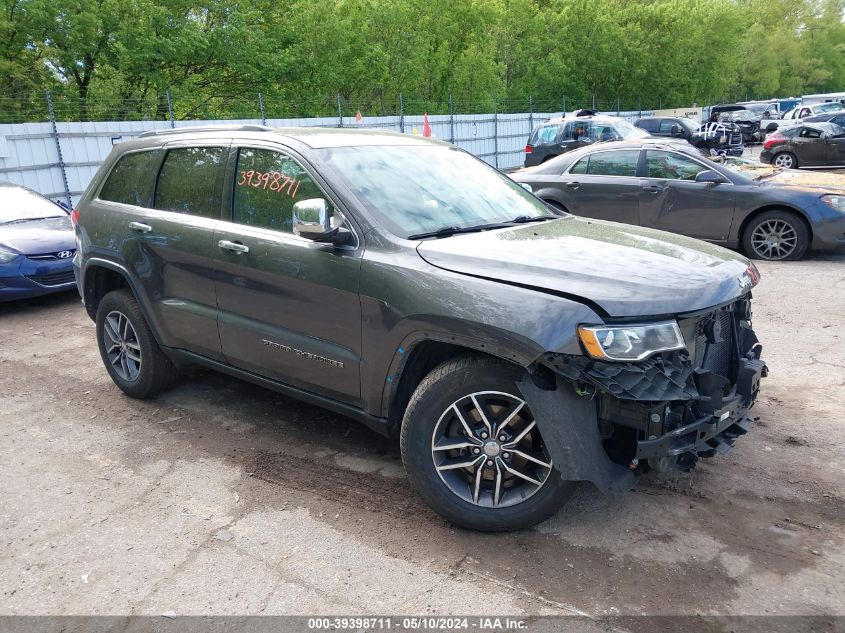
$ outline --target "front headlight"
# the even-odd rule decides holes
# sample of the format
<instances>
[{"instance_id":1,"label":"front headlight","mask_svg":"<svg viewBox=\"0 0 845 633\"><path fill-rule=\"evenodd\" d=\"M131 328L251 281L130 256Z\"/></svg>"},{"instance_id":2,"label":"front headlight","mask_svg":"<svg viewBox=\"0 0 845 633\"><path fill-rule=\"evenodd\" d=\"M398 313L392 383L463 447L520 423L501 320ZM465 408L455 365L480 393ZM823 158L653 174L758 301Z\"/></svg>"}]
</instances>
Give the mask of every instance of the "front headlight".
<instances>
[{"instance_id":1,"label":"front headlight","mask_svg":"<svg viewBox=\"0 0 845 633\"><path fill-rule=\"evenodd\" d=\"M579 337L589 355L593 358L614 361L639 361L659 352L681 349L685 347L685 342L676 321L668 321L641 325L599 326L579 326L578 331Z\"/></svg>"},{"instance_id":2,"label":"front headlight","mask_svg":"<svg viewBox=\"0 0 845 633\"><path fill-rule=\"evenodd\" d=\"M19 256L19 253L12 251L0 246L0 264L4 264L9 262L13 260Z\"/></svg>"},{"instance_id":3,"label":"front headlight","mask_svg":"<svg viewBox=\"0 0 845 633\"><path fill-rule=\"evenodd\" d=\"M829 194L821 196L820 200L828 206L840 212L845 213L845 196Z\"/></svg>"}]
</instances>

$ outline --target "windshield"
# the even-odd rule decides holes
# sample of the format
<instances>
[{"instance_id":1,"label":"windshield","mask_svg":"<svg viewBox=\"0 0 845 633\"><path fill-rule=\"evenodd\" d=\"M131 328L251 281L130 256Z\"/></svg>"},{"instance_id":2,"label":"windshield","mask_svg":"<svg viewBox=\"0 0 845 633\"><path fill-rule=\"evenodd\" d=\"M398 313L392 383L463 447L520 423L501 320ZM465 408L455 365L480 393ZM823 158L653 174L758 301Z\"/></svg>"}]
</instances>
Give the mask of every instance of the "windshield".
<instances>
[{"instance_id":1,"label":"windshield","mask_svg":"<svg viewBox=\"0 0 845 633\"><path fill-rule=\"evenodd\" d=\"M372 213L395 235L405 238L411 235L437 231L445 227L463 228L510 221L523 215L528 218L553 215L547 206L512 180L476 158L458 149L439 145L408 146L341 147L320 150L319 155L357 195L366 208Z\"/></svg>"},{"instance_id":2,"label":"windshield","mask_svg":"<svg viewBox=\"0 0 845 633\"><path fill-rule=\"evenodd\" d=\"M755 117L755 113L751 111L746 109L744 110L740 110L723 113L723 115L733 121L743 121L751 119Z\"/></svg>"},{"instance_id":3,"label":"windshield","mask_svg":"<svg viewBox=\"0 0 845 633\"><path fill-rule=\"evenodd\" d=\"M826 113L837 112L843 110L842 104L838 103L825 103L819 105L814 108L816 112L821 113Z\"/></svg>"},{"instance_id":4,"label":"windshield","mask_svg":"<svg viewBox=\"0 0 845 633\"><path fill-rule=\"evenodd\" d=\"M615 122L615 126L624 140L627 140L641 138L646 138L650 136L646 131L637 127L625 120L620 120Z\"/></svg>"},{"instance_id":5,"label":"windshield","mask_svg":"<svg viewBox=\"0 0 845 633\"><path fill-rule=\"evenodd\" d=\"M774 111L775 107L771 103L765 104L746 104L746 109L756 114L761 115L768 110L769 111Z\"/></svg>"},{"instance_id":6,"label":"windshield","mask_svg":"<svg viewBox=\"0 0 845 633\"><path fill-rule=\"evenodd\" d=\"M692 119L688 118L679 118L678 120L687 130L692 131L696 131L700 127L701 123Z\"/></svg>"},{"instance_id":7,"label":"windshield","mask_svg":"<svg viewBox=\"0 0 845 633\"><path fill-rule=\"evenodd\" d=\"M54 217L62 217L67 215L61 207L34 192L18 187L5 187L0 187L0 224L16 221Z\"/></svg>"}]
</instances>

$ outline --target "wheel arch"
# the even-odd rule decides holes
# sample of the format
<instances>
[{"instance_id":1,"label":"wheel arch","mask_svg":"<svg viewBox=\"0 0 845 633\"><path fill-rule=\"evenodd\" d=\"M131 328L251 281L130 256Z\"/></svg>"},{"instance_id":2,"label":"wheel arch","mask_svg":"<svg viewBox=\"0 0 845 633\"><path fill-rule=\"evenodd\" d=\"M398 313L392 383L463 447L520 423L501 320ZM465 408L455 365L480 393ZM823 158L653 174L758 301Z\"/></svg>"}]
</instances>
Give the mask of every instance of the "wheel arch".
<instances>
[{"instance_id":1,"label":"wheel arch","mask_svg":"<svg viewBox=\"0 0 845 633\"><path fill-rule=\"evenodd\" d=\"M150 324L150 328L157 343L161 344L156 325L142 293L139 292L128 271L117 263L107 260L91 259L86 262L82 275L82 298L87 313L92 320L96 320L96 315L99 304L103 297L111 291L126 288L131 292L137 301L146 320Z\"/></svg>"},{"instance_id":2,"label":"wheel arch","mask_svg":"<svg viewBox=\"0 0 845 633\"><path fill-rule=\"evenodd\" d=\"M745 233L749 225L755 218L768 211L780 211L790 213L797 216L804 224L808 232L808 246L813 242L813 232L811 223L805 213L801 209L787 204L781 203L779 204L769 204L759 207L747 215L743 220L738 230L736 238L739 244L742 245Z\"/></svg>"},{"instance_id":3,"label":"wheel arch","mask_svg":"<svg viewBox=\"0 0 845 633\"><path fill-rule=\"evenodd\" d=\"M425 377L437 366L449 360L462 356L484 356L501 360L523 369L530 367L532 361L520 354L502 348L490 343L455 335L443 335L439 333L418 333L404 341L397 351L387 377L382 404L382 414L388 418L391 434L398 433L405 410L415 389Z\"/></svg>"}]
</instances>

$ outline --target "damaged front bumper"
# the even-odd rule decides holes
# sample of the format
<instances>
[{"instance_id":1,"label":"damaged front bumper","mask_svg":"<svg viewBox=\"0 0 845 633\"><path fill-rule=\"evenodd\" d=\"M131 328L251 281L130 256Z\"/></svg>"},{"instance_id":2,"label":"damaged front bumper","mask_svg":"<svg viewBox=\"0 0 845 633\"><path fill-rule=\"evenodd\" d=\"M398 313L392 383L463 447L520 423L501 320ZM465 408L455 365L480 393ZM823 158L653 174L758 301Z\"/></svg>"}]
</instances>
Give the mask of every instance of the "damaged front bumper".
<instances>
[{"instance_id":1,"label":"damaged front bumper","mask_svg":"<svg viewBox=\"0 0 845 633\"><path fill-rule=\"evenodd\" d=\"M751 327L749 295L727 306L677 320L687 343L687 349L654 356L644 361L627 363L595 361L583 355L545 354L540 365L554 374L554 389L548 390L534 380L534 385L521 384L524 394L538 400L536 418L550 451L564 478L593 481L603 491L610 492L633 485L637 474L651 470L691 469L699 458L727 452L737 438L749 431L752 421L748 413L758 394L761 379L767 375L767 367L760 357L762 349ZM561 450L562 445L573 440L583 448L590 444L590 464L573 464L573 451ZM567 420L560 422L560 412L565 408L576 410L583 421ZM595 425L596 432L584 430Z\"/></svg>"}]
</instances>

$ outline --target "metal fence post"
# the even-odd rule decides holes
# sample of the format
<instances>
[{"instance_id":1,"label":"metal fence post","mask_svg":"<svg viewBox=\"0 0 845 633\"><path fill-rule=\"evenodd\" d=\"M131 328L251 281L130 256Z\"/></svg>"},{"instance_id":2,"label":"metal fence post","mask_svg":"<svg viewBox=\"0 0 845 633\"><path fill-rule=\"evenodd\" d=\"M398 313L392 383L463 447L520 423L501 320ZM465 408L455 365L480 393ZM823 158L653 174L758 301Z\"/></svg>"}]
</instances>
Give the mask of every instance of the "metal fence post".
<instances>
[{"instance_id":1,"label":"metal fence post","mask_svg":"<svg viewBox=\"0 0 845 633\"><path fill-rule=\"evenodd\" d=\"M566 107L567 101L567 100L566 96L562 96L562 115L565 116L567 111Z\"/></svg>"},{"instance_id":2,"label":"metal fence post","mask_svg":"<svg viewBox=\"0 0 845 633\"><path fill-rule=\"evenodd\" d=\"M171 128L175 128L175 118L173 109L172 104L172 100L171 95L168 89L165 94L169 113Z\"/></svg>"},{"instance_id":3,"label":"metal fence post","mask_svg":"<svg viewBox=\"0 0 845 633\"><path fill-rule=\"evenodd\" d=\"M403 95L401 92L399 95L399 110L400 108L399 118L400 132L405 134L404 110L404 102Z\"/></svg>"},{"instance_id":4,"label":"metal fence post","mask_svg":"<svg viewBox=\"0 0 845 633\"><path fill-rule=\"evenodd\" d=\"M621 96L617 95L617 117L620 116L620 97Z\"/></svg>"},{"instance_id":5,"label":"metal fence post","mask_svg":"<svg viewBox=\"0 0 845 633\"><path fill-rule=\"evenodd\" d=\"M341 96L338 92L337 96L337 100L338 122L338 127L341 128L343 127L343 122L342 107Z\"/></svg>"},{"instance_id":6,"label":"metal fence post","mask_svg":"<svg viewBox=\"0 0 845 633\"><path fill-rule=\"evenodd\" d=\"M533 101L532 96L529 95L529 135L533 130Z\"/></svg>"},{"instance_id":7,"label":"metal fence post","mask_svg":"<svg viewBox=\"0 0 845 633\"><path fill-rule=\"evenodd\" d=\"M592 94L592 108L590 109L594 110L596 109L595 100L595 94Z\"/></svg>"},{"instance_id":8,"label":"metal fence post","mask_svg":"<svg viewBox=\"0 0 845 633\"><path fill-rule=\"evenodd\" d=\"M262 121L262 125L266 125L266 115L264 102L262 93L258 93L258 100L261 117Z\"/></svg>"},{"instance_id":9,"label":"metal fence post","mask_svg":"<svg viewBox=\"0 0 845 633\"><path fill-rule=\"evenodd\" d=\"M642 104L641 97L638 97L638 105L639 117L642 118Z\"/></svg>"},{"instance_id":10,"label":"metal fence post","mask_svg":"<svg viewBox=\"0 0 845 633\"><path fill-rule=\"evenodd\" d=\"M55 112L50 90L45 90L49 116L52 128L52 133L56 147L58 159L58 165L60 169L63 183L67 208L71 209L73 205L70 193L62 151L57 126Z\"/></svg>"},{"instance_id":11,"label":"metal fence post","mask_svg":"<svg viewBox=\"0 0 845 633\"><path fill-rule=\"evenodd\" d=\"M494 166L497 170L499 165L498 156L498 116L496 99L494 97L493 101L493 105L494 141Z\"/></svg>"},{"instance_id":12,"label":"metal fence post","mask_svg":"<svg viewBox=\"0 0 845 633\"><path fill-rule=\"evenodd\" d=\"M450 143L454 144L455 140L454 135L454 110L453 97L450 92L449 99L449 105L450 127Z\"/></svg>"}]
</instances>

